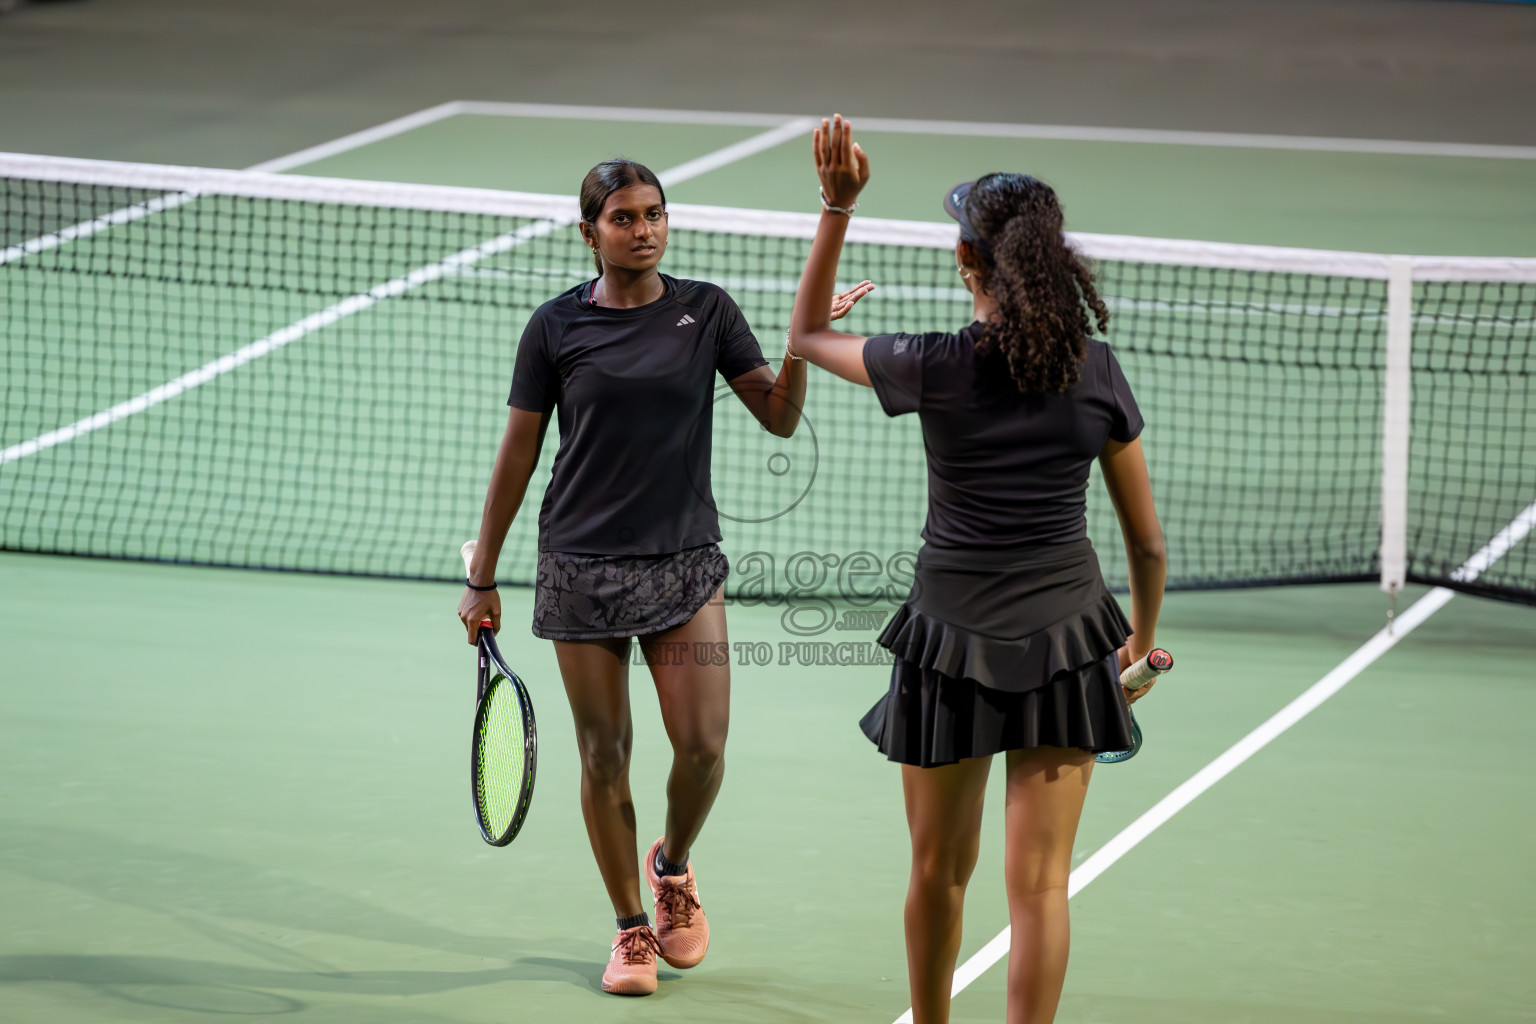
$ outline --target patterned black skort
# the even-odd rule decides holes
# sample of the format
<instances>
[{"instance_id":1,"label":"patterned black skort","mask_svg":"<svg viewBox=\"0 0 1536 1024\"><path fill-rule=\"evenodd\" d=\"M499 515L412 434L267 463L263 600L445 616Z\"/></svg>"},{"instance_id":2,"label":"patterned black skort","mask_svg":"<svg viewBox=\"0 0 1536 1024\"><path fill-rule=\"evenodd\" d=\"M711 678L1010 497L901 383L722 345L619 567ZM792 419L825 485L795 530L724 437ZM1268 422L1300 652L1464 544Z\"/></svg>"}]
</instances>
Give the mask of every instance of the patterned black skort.
<instances>
[{"instance_id":1,"label":"patterned black skort","mask_svg":"<svg viewBox=\"0 0 1536 1024\"><path fill-rule=\"evenodd\" d=\"M690 620L709 600L729 575L729 563L717 544L708 544L668 555L602 556L540 551L537 563L536 588L532 631L537 637L561 640L607 639L649 635L680 626Z\"/></svg>"}]
</instances>

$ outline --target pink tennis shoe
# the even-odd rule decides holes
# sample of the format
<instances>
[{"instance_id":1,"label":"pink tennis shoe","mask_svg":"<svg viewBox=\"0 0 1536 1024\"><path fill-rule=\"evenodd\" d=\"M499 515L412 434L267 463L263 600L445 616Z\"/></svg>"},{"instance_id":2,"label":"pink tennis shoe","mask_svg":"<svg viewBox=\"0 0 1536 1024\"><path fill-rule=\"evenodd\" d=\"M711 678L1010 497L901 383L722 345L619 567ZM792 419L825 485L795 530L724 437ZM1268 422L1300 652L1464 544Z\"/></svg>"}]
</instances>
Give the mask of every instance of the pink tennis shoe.
<instances>
[{"instance_id":1,"label":"pink tennis shoe","mask_svg":"<svg viewBox=\"0 0 1536 1024\"><path fill-rule=\"evenodd\" d=\"M709 926L699 900L694 872L690 861L686 876L659 876L654 863L664 839L657 839L645 857L645 873L655 901L656 938L662 958L674 968L683 969L694 967L704 959L709 943Z\"/></svg>"},{"instance_id":2,"label":"pink tennis shoe","mask_svg":"<svg viewBox=\"0 0 1536 1024\"><path fill-rule=\"evenodd\" d=\"M641 996L654 993L657 987L657 959L658 945L656 935L648 924L618 931L612 947L611 956L602 978L602 989L612 994Z\"/></svg>"}]
</instances>

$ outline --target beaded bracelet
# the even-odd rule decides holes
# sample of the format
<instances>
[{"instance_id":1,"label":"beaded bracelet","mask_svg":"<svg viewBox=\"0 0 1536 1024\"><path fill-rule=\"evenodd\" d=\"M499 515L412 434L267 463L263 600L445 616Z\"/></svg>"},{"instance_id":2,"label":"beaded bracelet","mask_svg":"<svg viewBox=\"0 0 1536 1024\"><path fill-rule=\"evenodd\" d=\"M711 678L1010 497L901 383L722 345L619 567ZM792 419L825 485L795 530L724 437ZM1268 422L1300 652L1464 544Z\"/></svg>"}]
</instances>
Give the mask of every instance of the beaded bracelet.
<instances>
[{"instance_id":1,"label":"beaded bracelet","mask_svg":"<svg viewBox=\"0 0 1536 1024\"><path fill-rule=\"evenodd\" d=\"M825 211L851 217L857 209L859 204L856 202L846 207L834 205L830 203L825 193L824 189L819 189L822 206Z\"/></svg>"}]
</instances>

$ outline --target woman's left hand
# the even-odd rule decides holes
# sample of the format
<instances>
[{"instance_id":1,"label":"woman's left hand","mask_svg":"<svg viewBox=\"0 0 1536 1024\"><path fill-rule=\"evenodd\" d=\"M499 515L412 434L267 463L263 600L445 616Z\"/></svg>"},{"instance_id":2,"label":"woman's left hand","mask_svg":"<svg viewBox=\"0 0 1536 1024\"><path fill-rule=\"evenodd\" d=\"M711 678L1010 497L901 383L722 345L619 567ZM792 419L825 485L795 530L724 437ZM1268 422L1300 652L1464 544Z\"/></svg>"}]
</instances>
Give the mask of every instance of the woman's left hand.
<instances>
[{"instance_id":1,"label":"woman's left hand","mask_svg":"<svg viewBox=\"0 0 1536 1024\"><path fill-rule=\"evenodd\" d=\"M843 318L861 298L873 291L876 287L872 282L865 280L853 288L834 296L828 320L834 321Z\"/></svg>"},{"instance_id":2,"label":"woman's left hand","mask_svg":"<svg viewBox=\"0 0 1536 1024\"><path fill-rule=\"evenodd\" d=\"M1128 705L1132 704L1146 695L1155 684L1155 679L1148 682L1143 686L1136 690L1123 689L1125 696Z\"/></svg>"}]
</instances>

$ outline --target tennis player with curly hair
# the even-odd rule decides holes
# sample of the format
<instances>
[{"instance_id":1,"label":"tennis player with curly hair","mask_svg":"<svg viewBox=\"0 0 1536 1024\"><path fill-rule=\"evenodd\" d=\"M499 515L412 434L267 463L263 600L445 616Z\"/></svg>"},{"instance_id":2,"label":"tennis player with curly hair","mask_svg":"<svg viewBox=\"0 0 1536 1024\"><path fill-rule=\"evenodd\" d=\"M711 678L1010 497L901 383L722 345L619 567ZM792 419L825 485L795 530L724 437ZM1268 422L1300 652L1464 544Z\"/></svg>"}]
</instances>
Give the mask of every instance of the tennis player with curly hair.
<instances>
[{"instance_id":1,"label":"tennis player with curly hair","mask_svg":"<svg viewBox=\"0 0 1536 1024\"><path fill-rule=\"evenodd\" d=\"M1007 1020L1012 1024L1051 1022L1061 994L1069 947L1067 888L1072 848L1096 753L1131 746L1129 705L1151 686L1126 694L1118 673L1152 649L1165 578L1165 552L1139 436L1144 422L1110 345L1092 337L1109 322L1088 267L1063 234L1063 212L1053 189L1027 174L990 174L952 189L943 206L960 224L955 263L972 300L973 321L957 331L860 337L832 331L826 314L849 217L869 176L869 161L840 116L815 132L814 149L824 208L798 292L790 329L790 352L855 383L872 387L885 413L920 417L928 469L928 513L912 591L879 639L896 656L889 690L862 720L863 731L901 770L913 854L905 918L914 1024L947 1022L965 890L978 855L985 784L994 754L1006 757L1005 870L1011 929ZM1130 567L1130 621L1106 589L1086 527L1086 494L1093 462L1098 462L1118 513Z\"/></svg>"}]
</instances>

